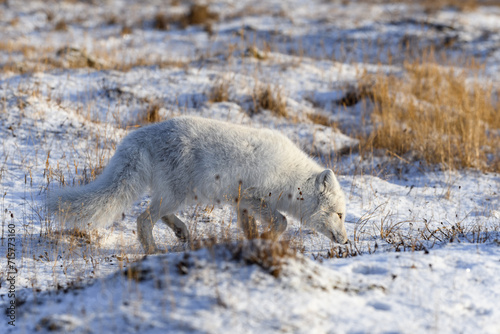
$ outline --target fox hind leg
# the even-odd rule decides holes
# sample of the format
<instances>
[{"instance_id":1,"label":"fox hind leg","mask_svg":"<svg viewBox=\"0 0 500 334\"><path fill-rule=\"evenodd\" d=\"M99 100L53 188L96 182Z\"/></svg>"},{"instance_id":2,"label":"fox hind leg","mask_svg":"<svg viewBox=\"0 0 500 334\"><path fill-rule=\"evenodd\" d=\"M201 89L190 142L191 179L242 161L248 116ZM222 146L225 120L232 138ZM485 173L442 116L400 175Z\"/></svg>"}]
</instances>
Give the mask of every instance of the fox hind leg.
<instances>
[{"instance_id":1,"label":"fox hind leg","mask_svg":"<svg viewBox=\"0 0 500 334\"><path fill-rule=\"evenodd\" d=\"M152 232L154 226L156 222L159 218L159 214L154 214L153 212L158 210L151 210L151 208L147 208L137 219L137 227L138 237L141 244L147 254L153 254L159 251L154 240Z\"/></svg>"},{"instance_id":2,"label":"fox hind leg","mask_svg":"<svg viewBox=\"0 0 500 334\"><path fill-rule=\"evenodd\" d=\"M151 202L150 206L137 218L137 226L138 238L146 253L151 254L159 252L159 251L154 240L152 232L155 224L161 217L168 216L168 212L173 212L177 209L177 205L174 203L170 203L166 201L162 201L161 198L159 200L154 198ZM180 222L185 226L179 219L178 221Z\"/></svg>"},{"instance_id":3,"label":"fox hind leg","mask_svg":"<svg viewBox=\"0 0 500 334\"><path fill-rule=\"evenodd\" d=\"M172 229L175 234L177 238L183 242L189 242L190 240L190 236L189 231L186 226L185 223L176 216L173 214L168 214L170 215L166 215L161 218L162 222Z\"/></svg>"}]
</instances>

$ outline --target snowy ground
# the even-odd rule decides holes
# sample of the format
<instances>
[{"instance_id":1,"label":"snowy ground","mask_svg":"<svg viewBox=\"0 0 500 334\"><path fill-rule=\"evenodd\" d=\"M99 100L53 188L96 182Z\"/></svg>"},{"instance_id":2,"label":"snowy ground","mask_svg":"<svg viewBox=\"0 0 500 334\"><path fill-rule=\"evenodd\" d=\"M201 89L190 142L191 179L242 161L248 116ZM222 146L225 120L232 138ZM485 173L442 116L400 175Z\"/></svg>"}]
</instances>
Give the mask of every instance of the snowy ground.
<instances>
[{"instance_id":1,"label":"snowy ground","mask_svg":"<svg viewBox=\"0 0 500 334\"><path fill-rule=\"evenodd\" d=\"M146 258L131 273L125 270L100 280L85 288L75 287L37 296L36 303L30 298L19 321L21 331L30 332L37 328L42 332L57 328L64 332L140 332L184 332L239 333L249 332L336 333L367 332L385 333L446 332L497 332L500 325L498 308L499 260L498 246L463 244L449 244L427 254L423 252L381 253L368 256L319 263L301 258L287 260L277 278L256 264L250 265L241 260L235 260L232 252L216 249L211 253L206 250L190 253L188 257L177 253Z\"/></svg>"},{"instance_id":2,"label":"snowy ground","mask_svg":"<svg viewBox=\"0 0 500 334\"><path fill-rule=\"evenodd\" d=\"M482 79L499 86L500 68L500 7L481 6L464 12L450 6L429 12L416 5L325 1L211 1L209 9L219 17L211 22L182 28L173 17L185 15L191 6L188 2L166 7L163 1L110 1L95 3L83 1L52 2L8 1L0 5L0 178L1 254L7 255L9 226L15 226L15 259L16 327L10 326L2 311L0 333L60 332L186 332L237 333L244 332L357 333L476 332L500 334L500 175L475 171L444 171L415 162L410 164L378 154L363 160L356 151L357 140L351 137L363 125L370 129L369 106L361 103L345 108L337 103L363 72L403 73L403 60L418 56L420 48L433 45L458 63L467 56L476 56L485 67ZM285 257L279 275L242 257L234 257L234 246L243 234L236 228L234 211L227 207L188 207L180 213L197 240L215 239L231 245L185 252L186 246L177 241L173 233L158 223L154 237L167 254L144 258L135 233L135 219L149 203L146 195L108 229L83 237L60 235L43 205L48 190L62 186L90 182L105 166L121 138L138 125L142 114L154 107L162 119L188 114L281 130L308 153L335 170L348 199L346 226L351 244L342 248L292 220L285 235L298 255ZM281 92L289 116L280 118L269 111L252 112L254 87L267 84ZM9 264L5 258L0 263L0 305L10 306ZM211 103L211 91L223 81L229 85L229 101ZM157 12L169 18L169 30L154 29ZM310 116L319 114L336 127L313 122Z\"/></svg>"}]
</instances>

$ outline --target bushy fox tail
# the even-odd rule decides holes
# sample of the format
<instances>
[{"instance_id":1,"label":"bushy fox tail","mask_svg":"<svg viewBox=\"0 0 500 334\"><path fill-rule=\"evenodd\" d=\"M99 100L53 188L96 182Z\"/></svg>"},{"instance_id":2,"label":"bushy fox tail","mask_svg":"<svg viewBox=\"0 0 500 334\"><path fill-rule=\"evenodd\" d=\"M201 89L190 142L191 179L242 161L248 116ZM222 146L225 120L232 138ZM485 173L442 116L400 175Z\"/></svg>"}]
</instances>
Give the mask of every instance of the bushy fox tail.
<instances>
[{"instance_id":1,"label":"bushy fox tail","mask_svg":"<svg viewBox=\"0 0 500 334\"><path fill-rule=\"evenodd\" d=\"M103 227L112 222L115 217L134 202L146 190L150 183L151 167L151 157L145 148L133 142L132 138L126 138L99 177L95 181L83 186L68 188L52 191L47 198L47 205L49 212L56 214L62 226L66 228L76 228L81 229Z\"/></svg>"}]
</instances>

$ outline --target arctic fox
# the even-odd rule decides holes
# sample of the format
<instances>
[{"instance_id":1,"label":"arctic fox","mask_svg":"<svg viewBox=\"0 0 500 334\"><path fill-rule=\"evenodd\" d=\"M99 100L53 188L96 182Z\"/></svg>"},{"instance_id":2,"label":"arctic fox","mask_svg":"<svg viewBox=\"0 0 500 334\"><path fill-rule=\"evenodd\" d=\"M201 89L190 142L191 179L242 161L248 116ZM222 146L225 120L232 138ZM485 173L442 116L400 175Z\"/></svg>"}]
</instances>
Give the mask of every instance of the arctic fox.
<instances>
[{"instance_id":1,"label":"arctic fox","mask_svg":"<svg viewBox=\"0 0 500 334\"><path fill-rule=\"evenodd\" d=\"M249 239L257 236L255 219L268 225L268 237L276 238L286 229L287 221L282 212L291 215L335 242L347 243L347 236L344 224L346 207L344 194L332 170L322 168L282 134L268 129L259 129L196 117L180 117L144 127L134 131L125 137L101 175L93 182L87 185L54 191L48 197L47 202L49 211L57 214L59 219L72 228L103 227L149 189L151 197L150 207L137 218L138 237L146 253L158 252L152 233L154 224L160 219L173 230L178 238L189 241L189 233L185 224L173 214L183 206L195 203L208 204L230 204L236 207L238 224Z\"/></svg>"}]
</instances>

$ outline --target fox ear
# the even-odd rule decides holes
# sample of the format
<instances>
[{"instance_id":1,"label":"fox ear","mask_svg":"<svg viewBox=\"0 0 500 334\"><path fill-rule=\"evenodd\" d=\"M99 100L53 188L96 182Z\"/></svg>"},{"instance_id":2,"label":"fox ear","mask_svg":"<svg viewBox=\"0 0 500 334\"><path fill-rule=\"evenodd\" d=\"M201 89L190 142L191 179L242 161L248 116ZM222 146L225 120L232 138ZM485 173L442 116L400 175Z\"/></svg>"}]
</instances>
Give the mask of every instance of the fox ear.
<instances>
[{"instance_id":1,"label":"fox ear","mask_svg":"<svg viewBox=\"0 0 500 334\"><path fill-rule=\"evenodd\" d=\"M332 170L330 169L326 169L316 177L316 186L317 190L321 192L325 192L327 190L333 191L335 187L336 182L335 176Z\"/></svg>"}]
</instances>

